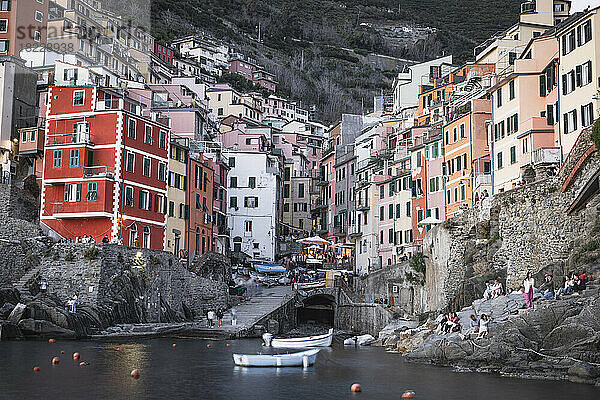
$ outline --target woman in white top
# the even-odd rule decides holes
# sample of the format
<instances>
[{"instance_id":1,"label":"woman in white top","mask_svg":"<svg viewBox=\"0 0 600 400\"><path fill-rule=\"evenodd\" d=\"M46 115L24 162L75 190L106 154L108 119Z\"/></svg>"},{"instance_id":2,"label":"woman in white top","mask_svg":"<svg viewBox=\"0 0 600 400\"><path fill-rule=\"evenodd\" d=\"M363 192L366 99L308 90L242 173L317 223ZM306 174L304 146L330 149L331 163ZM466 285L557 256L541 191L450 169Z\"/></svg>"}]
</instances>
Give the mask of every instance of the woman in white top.
<instances>
[{"instance_id":1,"label":"woman in white top","mask_svg":"<svg viewBox=\"0 0 600 400\"><path fill-rule=\"evenodd\" d=\"M534 280L530 271L529 271L526 278L523 282L524 290L525 288L526 302L526 308L528 309L532 307L533 305L534 284Z\"/></svg>"},{"instance_id":2,"label":"woman in white top","mask_svg":"<svg viewBox=\"0 0 600 400\"><path fill-rule=\"evenodd\" d=\"M479 331L477 337L476 336L477 339L483 337L487 335L488 331L489 318L486 314L482 314L480 319L479 322Z\"/></svg>"}]
</instances>

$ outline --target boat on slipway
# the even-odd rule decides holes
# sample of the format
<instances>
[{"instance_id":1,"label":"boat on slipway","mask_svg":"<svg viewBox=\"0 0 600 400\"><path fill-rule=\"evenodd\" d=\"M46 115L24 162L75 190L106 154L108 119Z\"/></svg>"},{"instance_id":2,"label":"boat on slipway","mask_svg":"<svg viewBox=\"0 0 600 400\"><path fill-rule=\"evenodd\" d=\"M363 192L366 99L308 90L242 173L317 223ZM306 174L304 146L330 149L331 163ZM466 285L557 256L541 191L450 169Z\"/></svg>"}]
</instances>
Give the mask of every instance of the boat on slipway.
<instances>
[{"instance_id":1,"label":"boat on slipway","mask_svg":"<svg viewBox=\"0 0 600 400\"><path fill-rule=\"evenodd\" d=\"M245 367L305 367L305 368L314 364L320 349L315 349L289 354L268 355L264 354L251 355L245 354L233 354L233 357L235 365Z\"/></svg>"},{"instance_id":2,"label":"boat on slipway","mask_svg":"<svg viewBox=\"0 0 600 400\"><path fill-rule=\"evenodd\" d=\"M270 346L274 348L296 348L319 347L329 347L332 343L334 329L330 329L327 334L307 337L291 338L273 338L273 334L267 333L263 334L263 339L266 346Z\"/></svg>"}]
</instances>

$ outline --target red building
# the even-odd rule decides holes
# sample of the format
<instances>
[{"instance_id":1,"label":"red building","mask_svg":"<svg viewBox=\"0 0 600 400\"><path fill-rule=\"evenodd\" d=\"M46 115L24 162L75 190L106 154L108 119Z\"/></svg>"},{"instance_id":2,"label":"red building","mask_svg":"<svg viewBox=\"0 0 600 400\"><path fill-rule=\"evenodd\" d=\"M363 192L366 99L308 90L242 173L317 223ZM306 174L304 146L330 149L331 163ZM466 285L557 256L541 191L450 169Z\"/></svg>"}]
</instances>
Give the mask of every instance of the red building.
<instances>
[{"instance_id":1,"label":"red building","mask_svg":"<svg viewBox=\"0 0 600 400\"><path fill-rule=\"evenodd\" d=\"M190 210L186 244L188 244L188 251L190 255L200 256L209 251L214 251L212 241L213 224L212 219L213 195L213 181L214 171L209 162L206 162L202 154L196 154L189 157L188 166L187 202Z\"/></svg>"},{"instance_id":2,"label":"red building","mask_svg":"<svg viewBox=\"0 0 600 400\"><path fill-rule=\"evenodd\" d=\"M130 98L120 90L90 86L64 86L49 88L44 155L41 203L41 223L60 237L74 239L85 234L99 241L106 237L113 241L122 240L123 244L140 246L156 249L163 249L166 218L166 207L168 151L170 133L166 119L142 117L141 104Z\"/></svg>"},{"instance_id":3,"label":"red building","mask_svg":"<svg viewBox=\"0 0 600 400\"><path fill-rule=\"evenodd\" d=\"M159 43L160 42L156 41L154 43L154 54L164 62L169 65L173 65L174 51L168 47Z\"/></svg>"},{"instance_id":4,"label":"red building","mask_svg":"<svg viewBox=\"0 0 600 400\"><path fill-rule=\"evenodd\" d=\"M275 80L275 75L272 74L266 71L259 66L255 64L239 58L236 58L229 61L229 72L243 76L247 80L272 92L276 91L277 82Z\"/></svg>"}]
</instances>

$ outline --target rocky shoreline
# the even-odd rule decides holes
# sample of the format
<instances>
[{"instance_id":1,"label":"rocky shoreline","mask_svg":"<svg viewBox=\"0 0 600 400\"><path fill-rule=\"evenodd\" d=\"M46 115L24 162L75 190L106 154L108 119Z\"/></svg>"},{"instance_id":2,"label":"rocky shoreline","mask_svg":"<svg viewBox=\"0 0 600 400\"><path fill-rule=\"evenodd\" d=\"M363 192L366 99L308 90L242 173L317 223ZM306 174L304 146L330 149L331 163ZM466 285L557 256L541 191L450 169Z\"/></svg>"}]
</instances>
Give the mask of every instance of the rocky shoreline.
<instances>
[{"instance_id":1,"label":"rocky shoreline","mask_svg":"<svg viewBox=\"0 0 600 400\"><path fill-rule=\"evenodd\" d=\"M437 321L429 320L413 329L401 323L396 328L390 327L380 334L378 344L403 355L407 361L451 367L458 371L496 373L505 376L529 379L563 380L600 386L600 287L594 286L581 294L558 300L537 299L534 309L524 310L524 295L510 295L487 301L480 300L458 313L465 332L470 314L492 313L489 336L481 339L466 339L459 333L440 335L435 332Z\"/></svg>"}]
</instances>

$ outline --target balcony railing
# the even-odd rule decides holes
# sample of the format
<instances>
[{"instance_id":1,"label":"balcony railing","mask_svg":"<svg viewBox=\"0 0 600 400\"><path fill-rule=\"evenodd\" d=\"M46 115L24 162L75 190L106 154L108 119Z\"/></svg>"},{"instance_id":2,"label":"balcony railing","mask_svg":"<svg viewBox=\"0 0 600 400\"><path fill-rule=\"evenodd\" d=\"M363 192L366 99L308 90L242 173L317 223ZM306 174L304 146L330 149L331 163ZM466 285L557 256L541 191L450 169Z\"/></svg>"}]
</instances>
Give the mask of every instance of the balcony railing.
<instances>
[{"instance_id":1,"label":"balcony railing","mask_svg":"<svg viewBox=\"0 0 600 400\"><path fill-rule=\"evenodd\" d=\"M530 1L532 2L529 2L521 4L521 12L522 14L527 13L531 13L536 12L536 5L535 1Z\"/></svg>"},{"instance_id":2,"label":"balcony railing","mask_svg":"<svg viewBox=\"0 0 600 400\"><path fill-rule=\"evenodd\" d=\"M91 167L84 167L84 171L83 178L94 178L103 177L107 178L114 179L114 168L107 166L95 166Z\"/></svg>"},{"instance_id":3,"label":"balcony railing","mask_svg":"<svg viewBox=\"0 0 600 400\"><path fill-rule=\"evenodd\" d=\"M94 135L87 133L78 133L76 134L71 133L67 134L60 134L50 135L46 136L46 146L52 146L74 144L89 145L93 145L93 139Z\"/></svg>"},{"instance_id":4,"label":"balcony railing","mask_svg":"<svg viewBox=\"0 0 600 400\"><path fill-rule=\"evenodd\" d=\"M555 164L559 164L561 156L560 148L556 147L543 147L538 149L534 150L533 155L533 162L534 166L541 165Z\"/></svg>"}]
</instances>

